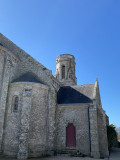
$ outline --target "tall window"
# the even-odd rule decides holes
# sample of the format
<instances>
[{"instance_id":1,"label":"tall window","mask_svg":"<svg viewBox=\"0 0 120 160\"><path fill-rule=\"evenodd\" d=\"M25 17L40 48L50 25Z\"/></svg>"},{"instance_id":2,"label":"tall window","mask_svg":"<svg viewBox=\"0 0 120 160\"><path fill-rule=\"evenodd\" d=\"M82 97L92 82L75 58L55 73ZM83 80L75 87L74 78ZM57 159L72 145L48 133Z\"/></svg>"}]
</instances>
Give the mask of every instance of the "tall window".
<instances>
[{"instance_id":1,"label":"tall window","mask_svg":"<svg viewBox=\"0 0 120 160\"><path fill-rule=\"evenodd\" d=\"M63 64L62 69L62 79L66 78L65 77L65 66Z\"/></svg>"},{"instance_id":2,"label":"tall window","mask_svg":"<svg viewBox=\"0 0 120 160\"><path fill-rule=\"evenodd\" d=\"M14 112L18 111L18 103L19 99L18 96L14 96L13 99L13 110Z\"/></svg>"}]
</instances>

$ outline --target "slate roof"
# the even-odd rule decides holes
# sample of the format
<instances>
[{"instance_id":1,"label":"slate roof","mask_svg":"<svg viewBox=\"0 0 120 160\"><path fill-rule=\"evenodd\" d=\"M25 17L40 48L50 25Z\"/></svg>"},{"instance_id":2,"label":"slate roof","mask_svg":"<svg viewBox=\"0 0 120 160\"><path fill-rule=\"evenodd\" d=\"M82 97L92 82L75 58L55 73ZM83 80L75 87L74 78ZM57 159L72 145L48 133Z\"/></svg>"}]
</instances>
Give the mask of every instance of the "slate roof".
<instances>
[{"instance_id":1,"label":"slate roof","mask_svg":"<svg viewBox=\"0 0 120 160\"><path fill-rule=\"evenodd\" d=\"M44 84L37 78L36 74L35 76L32 72L28 72L26 73L13 81L14 82L32 82Z\"/></svg>"},{"instance_id":2,"label":"slate roof","mask_svg":"<svg viewBox=\"0 0 120 160\"><path fill-rule=\"evenodd\" d=\"M67 86L61 87L58 92L57 97L57 103L60 104L66 104L81 103L92 103L94 88L94 84L88 84L86 85L81 85Z\"/></svg>"}]
</instances>

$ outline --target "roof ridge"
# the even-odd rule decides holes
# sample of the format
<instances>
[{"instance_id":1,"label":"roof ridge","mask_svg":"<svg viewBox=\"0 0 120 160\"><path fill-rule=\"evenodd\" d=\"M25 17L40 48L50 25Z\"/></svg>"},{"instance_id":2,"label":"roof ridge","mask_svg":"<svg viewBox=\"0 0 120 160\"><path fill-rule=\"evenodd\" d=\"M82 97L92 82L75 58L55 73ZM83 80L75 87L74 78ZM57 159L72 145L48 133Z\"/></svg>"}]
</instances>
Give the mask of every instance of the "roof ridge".
<instances>
[{"instance_id":1,"label":"roof ridge","mask_svg":"<svg viewBox=\"0 0 120 160\"><path fill-rule=\"evenodd\" d=\"M5 43L8 45L8 42L10 46L13 46L11 47L4 46L4 44L3 45L1 41L1 43L5 49L6 49L12 53L14 53L12 54L19 58L20 54L23 54L30 57L35 63L39 64L39 65L42 69L47 71L51 74L52 73L51 70L50 70L47 68L36 59L34 58L27 52L16 44L10 39L5 36L1 33L0 34L0 39L3 39L3 43ZM16 53L15 50L18 50Z\"/></svg>"}]
</instances>

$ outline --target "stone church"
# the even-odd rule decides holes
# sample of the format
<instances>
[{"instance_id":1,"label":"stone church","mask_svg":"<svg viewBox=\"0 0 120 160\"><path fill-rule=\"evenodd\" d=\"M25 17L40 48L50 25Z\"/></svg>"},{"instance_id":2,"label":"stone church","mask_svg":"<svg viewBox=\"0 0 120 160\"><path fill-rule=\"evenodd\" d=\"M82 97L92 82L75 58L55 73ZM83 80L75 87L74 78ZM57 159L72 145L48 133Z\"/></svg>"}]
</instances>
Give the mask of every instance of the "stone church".
<instances>
[{"instance_id":1,"label":"stone church","mask_svg":"<svg viewBox=\"0 0 120 160\"><path fill-rule=\"evenodd\" d=\"M63 54L58 56L56 62L56 71L55 76L52 75L52 71L48 69L34 59L28 54L0 33L0 154L12 157L16 157L19 159L26 159L32 157L38 157L47 155L60 154L65 152L69 154L73 152L80 153L97 158L102 157L108 157L107 130L107 117L102 107L98 82L97 78L94 84L77 85L77 79L75 75L75 59L73 55Z\"/></svg>"}]
</instances>

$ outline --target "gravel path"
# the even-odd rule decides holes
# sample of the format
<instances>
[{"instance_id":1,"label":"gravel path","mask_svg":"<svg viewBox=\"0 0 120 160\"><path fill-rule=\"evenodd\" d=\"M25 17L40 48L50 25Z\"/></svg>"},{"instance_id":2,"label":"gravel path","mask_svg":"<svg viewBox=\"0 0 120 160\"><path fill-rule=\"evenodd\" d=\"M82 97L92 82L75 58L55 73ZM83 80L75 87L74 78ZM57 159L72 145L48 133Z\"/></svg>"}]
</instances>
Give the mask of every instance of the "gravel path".
<instances>
[{"instance_id":1,"label":"gravel path","mask_svg":"<svg viewBox=\"0 0 120 160\"><path fill-rule=\"evenodd\" d=\"M33 159L36 160L98 160L100 159L95 159L87 157L82 158L80 157L57 157L59 156L55 157L45 158Z\"/></svg>"},{"instance_id":2,"label":"gravel path","mask_svg":"<svg viewBox=\"0 0 120 160\"><path fill-rule=\"evenodd\" d=\"M66 157L62 156L58 157L59 156L53 156L55 157L41 158L33 158L28 160L102 160L100 159L95 159L87 157L81 158L83 157ZM8 159L10 158L5 159L1 159L0 157L0 160L17 160L15 159L10 159L12 158Z\"/></svg>"},{"instance_id":3,"label":"gravel path","mask_svg":"<svg viewBox=\"0 0 120 160\"><path fill-rule=\"evenodd\" d=\"M111 152L109 160L120 160L120 148L113 148Z\"/></svg>"},{"instance_id":4,"label":"gravel path","mask_svg":"<svg viewBox=\"0 0 120 160\"><path fill-rule=\"evenodd\" d=\"M55 156L51 157L43 158L38 158L28 159L31 160L101 160L103 159L97 159L86 157L82 157L84 158L80 157L69 157L65 156L67 157L61 156ZM120 148L113 148L110 155L109 160L120 160ZM15 160L17 159L8 158L6 159L0 158L0 160ZM104 159L104 160L108 160L108 158Z\"/></svg>"}]
</instances>

